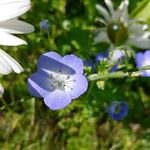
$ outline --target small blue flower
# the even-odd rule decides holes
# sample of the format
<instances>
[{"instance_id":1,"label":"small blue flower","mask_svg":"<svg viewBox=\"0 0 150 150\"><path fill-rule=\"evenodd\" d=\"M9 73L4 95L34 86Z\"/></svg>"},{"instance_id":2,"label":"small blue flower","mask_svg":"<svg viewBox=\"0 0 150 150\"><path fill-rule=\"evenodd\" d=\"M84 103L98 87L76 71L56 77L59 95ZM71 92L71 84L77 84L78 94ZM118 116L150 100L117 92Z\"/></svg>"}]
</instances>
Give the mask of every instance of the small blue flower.
<instances>
[{"instance_id":1,"label":"small blue flower","mask_svg":"<svg viewBox=\"0 0 150 150\"><path fill-rule=\"evenodd\" d=\"M103 61L105 59L107 59L109 63L110 59L109 58L109 54L106 50L106 52L101 52L96 55L96 61L97 63ZM116 65L112 66L112 68L108 71L110 72L114 72L118 69L117 65Z\"/></svg>"},{"instance_id":2,"label":"small blue flower","mask_svg":"<svg viewBox=\"0 0 150 150\"><path fill-rule=\"evenodd\" d=\"M111 105L110 106L106 108L106 112L110 115L111 118L117 121L118 121L122 119L127 115L128 111L128 106L127 102L113 101Z\"/></svg>"},{"instance_id":3,"label":"small blue flower","mask_svg":"<svg viewBox=\"0 0 150 150\"><path fill-rule=\"evenodd\" d=\"M126 54L124 50L115 50L112 55L112 61L116 62L117 63L122 63L125 58L126 58Z\"/></svg>"},{"instance_id":4,"label":"small blue flower","mask_svg":"<svg viewBox=\"0 0 150 150\"><path fill-rule=\"evenodd\" d=\"M46 32L49 32L50 26L49 21L48 20L44 20L39 23L41 24L39 24L41 29Z\"/></svg>"},{"instance_id":5,"label":"small blue flower","mask_svg":"<svg viewBox=\"0 0 150 150\"><path fill-rule=\"evenodd\" d=\"M145 66L149 66L150 64L150 50L145 51L144 53L140 52L135 55L135 59L137 68L140 68ZM142 70L141 72L141 76L146 77L150 77L150 70Z\"/></svg>"},{"instance_id":6,"label":"small blue flower","mask_svg":"<svg viewBox=\"0 0 150 150\"><path fill-rule=\"evenodd\" d=\"M109 55L109 53L107 52L101 52L97 54L96 57L96 62L103 61L104 59L108 59Z\"/></svg>"},{"instance_id":7,"label":"small blue flower","mask_svg":"<svg viewBox=\"0 0 150 150\"><path fill-rule=\"evenodd\" d=\"M83 62L85 67L89 67L93 68L94 64L94 61L91 59L87 59L89 60L84 60Z\"/></svg>"},{"instance_id":8,"label":"small blue flower","mask_svg":"<svg viewBox=\"0 0 150 150\"><path fill-rule=\"evenodd\" d=\"M61 109L65 107L69 104L70 104L72 100L77 98L81 95L86 91L88 86L88 82L84 75L83 74L83 63L81 59L74 55L73 54L64 56L64 57L60 56L58 53L54 52L49 52L40 56L37 66L38 70L34 73L28 78L28 89L31 95L41 98L44 98L44 102L50 109L55 110Z\"/></svg>"}]
</instances>

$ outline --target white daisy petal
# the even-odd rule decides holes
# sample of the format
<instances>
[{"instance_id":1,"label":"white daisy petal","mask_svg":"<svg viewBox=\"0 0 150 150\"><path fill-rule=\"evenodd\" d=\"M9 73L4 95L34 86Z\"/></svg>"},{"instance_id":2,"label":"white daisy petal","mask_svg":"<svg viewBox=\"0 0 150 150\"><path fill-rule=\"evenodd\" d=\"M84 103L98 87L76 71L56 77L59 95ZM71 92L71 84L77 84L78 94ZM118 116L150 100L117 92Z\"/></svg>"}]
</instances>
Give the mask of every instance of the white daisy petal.
<instances>
[{"instance_id":1,"label":"white daisy petal","mask_svg":"<svg viewBox=\"0 0 150 150\"><path fill-rule=\"evenodd\" d=\"M0 36L1 34L0 41L0 45L11 46L16 46L26 44L24 45L28 44L23 40L12 35L8 33L0 31Z\"/></svg>"},{"instance_id":2,"label":"white daisy petal","mask_svg":"<svg viewBox=\"0 0 150 150\"><path fill-rule=\"evenodd\" d=\"M12 69L10 65L6 63L5 59L1 56L1 53L0 56L0 74L6 75L10 73L11 73Z\"/></svg>"},{"instance_id":3,"label":"white daisy petal","mask_svg":"<svg viewBox=\"0 0 150 150\"><path fill-rule=\"evenodd\" d=\"M105 25L107 25L107 22L102 18L97 17L96 20L96 21L101 23Z\"/></svg>"},{"instance_id":4,"label":"white daisy petal","mask_svg":"<svg viewBox=\"0 0 150 150\"><path fill-rule=\"evenodd\" d=\"M114 12L114 10L113 5L111 1L112 0L105 0L105 2L111 14L112 16Z\"/></svg>"},{"instance_id":5,"label":"white daisy petal","mask_svg":"<svg viewBox=\"0 0 150 150\"><path fill-rule=\"evenodd\" d=\"M107 10L102 6L98 4L96 4L96 8L99 13L104 17L107 22L111 21L110 20L110 16Z\"/></svg>"},{"instance_id":6,"label":"white daisy petal","mask_svg":"<svg viewBox=\"0 0 150 150\"><path fill-rule=\"evenodd\" d=\"M120 6L121 11L122 9L121 21L126 25L128 25L129 21L128 17L129 19L128 10L129 1L128 0L124 0Z\"/></svg>"},{"instance_id":7,"label":"white daisy petal","mask_svg":"<svg viewBox=\"0 0 150 150\"><path fill-rule=\"evenodd\" d=\"M122 14L122 10L121 10L118 8L114 13L112 16L111 20L114 22L119 22Z\"/></svg>"},{"instance_id":8,"label":"white daisy petal","mask_svg":"<svg viewBox=\"0 0 150 150\"><path fill-rule=\"evenodd\" d=\"M0 48L0 74L4 74L5 75L11 73L13 71L17 73L21 73L23 70L23 69L19 63L6 53L2 50Z\"/></svg>"},{"instance_id":9,"label":"white daisy petal","mask_svg":"<svg viewBox=\"0 0 150 150\"><path fill-rule=\"evenodd\" d=\"M31 6L30 1L31 0L1 0L0 3L0 22L12 19L17 17L23 14L29 10Z\"/></svg>"},{"instance_id":10,"label":"white daisy petal","mask_svg":"<svg viewBox=\"0 0 150 150\"><path fill-rule=\"evenodd\" d=\"M4 92L4 88L0 82L0 96L2 96Z\"/></svg>"},{"instance_id":11,"label":"white daisy petal","mask_svg":"<svg viewBox=\"0 0 150 150\"><path fill-rule=\"evenodd\" d=\"M131 34L140 35L141 37L141 33L142 35L145 31L146 30L148 29L148 25L144 24L134 23L128 26L128 32Z\"/></svg>"},{"instance_id":12,"label":"white daisy petal","mask_svg":"<svg viewBox=\"0 0 150 150\"><path fill-rule=\"evenodd\" d=\"M106 31L99 31L95 37L94 38L94 44L99 43L104 43L102 42L110 43L108 36Z\"/></svg>"},{"instance_id":13,"label":"white daisy petal","mask_svg":"<svg viewBox=\"0 0 150 150\"><path fill-rule=\"evenodd\" d=\"M11 19L13 20L9 20L4 22L0 22L0 31L1 31L13 34L20 34L29 33L34 31L34 27L31 25L22 21L20 21L16 19Z\"/></svg>"},{"instance_id":14,"label":"white daisy petal","mask_svg":"<svg viewBox=\"0 0 150 150\"><path fill-rule=\"evenodd\" d=\"M150 48L150 40L149 35L150 37L150 32L147 32L142 35L138 37L139 36L134 35L130 35L128 40L128 44L129 44L136 47L143 49L147 49Z\"/></svg>"},{"instance_id":15,"label":"white daisy petal","mask_svg":"<svg viewBox=\"0 0 150 150\"><path fill-rule=\"evenodd\" d=\"M112 19L115 23L117 21L121 21L127 25L129 21L128 20L128 4L129 4L128 0L126 0L122 1L122 2L119 6L117 10L116 10L112 16Z\"/></svg>"}]
</instances>

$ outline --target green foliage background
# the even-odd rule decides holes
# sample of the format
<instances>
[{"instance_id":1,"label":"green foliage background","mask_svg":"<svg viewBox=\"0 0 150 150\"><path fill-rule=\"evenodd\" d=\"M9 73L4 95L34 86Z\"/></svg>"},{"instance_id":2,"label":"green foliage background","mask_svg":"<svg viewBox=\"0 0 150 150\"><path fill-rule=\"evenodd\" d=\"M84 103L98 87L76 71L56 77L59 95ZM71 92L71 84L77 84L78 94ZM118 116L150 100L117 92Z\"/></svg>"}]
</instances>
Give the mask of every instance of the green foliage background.
<instances>
[{"instance_id":1,"label":"green foliage background","mask_svg":"<svg viewBox=\"0 0 150 150\"><path fill-rule=\"evenodd\" d=\"M83 59L89 59L99 52L107 49L108 45L102 44L93 45L92 35L97 25L95 22L95 17L99 15L95 9L95 4L98 3L104 4L104 0L36 0L32 0L32 8L27 14L22 16L22 20L27 21L35 26L35 32L21 37L28 41L28 46L12 47L4 47L2 48L19 61L25 70L21 75L13 74L6 76L2 76L1 81L5 87L5 92L4 97L1 101L0 114L0 149L3 150L85 150L150 150L150 79L146 78L134 78L130 79L126 78L120 79L110 80L106 82L104 90L99 90L94 83L90 83L88 91L78 99L73 101L67 108L57 111L51 111L43 104L42 100L34 98L28 94L26 85L27 79L30 74L36 70L36 63L39 55L50 50L54 50L62 54L74 53ZM129 114L120 122L113 121L105 112L105 106L115 100L124 100L129 102ZM150 4L149 0L130 0L130 4L129 11L132 17L138 18L142 16L146 23L150 23ZM48 19L51 26L50 31L48 35L39 29L39 22L44 19ZM116 7L120 4L121 0L113 0L115 7Z\"/></svg>"}]
</instances>

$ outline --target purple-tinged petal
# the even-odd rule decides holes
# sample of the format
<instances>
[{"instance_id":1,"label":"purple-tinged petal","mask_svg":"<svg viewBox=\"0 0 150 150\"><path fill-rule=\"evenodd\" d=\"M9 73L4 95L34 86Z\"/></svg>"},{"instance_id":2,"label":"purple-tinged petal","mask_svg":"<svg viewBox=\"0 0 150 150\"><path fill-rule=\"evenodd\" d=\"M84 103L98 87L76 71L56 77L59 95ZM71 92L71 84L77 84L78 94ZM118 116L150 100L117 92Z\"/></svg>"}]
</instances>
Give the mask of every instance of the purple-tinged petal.
<instances>
[{"instance_id":1,"label":"purple-tinged petal","mask_svg":"<svg viewBox=\"0 0 150 150\"><path fill-rule=\"evenodd\" d=\"M71 74L69 75L75 74L75 70L68 65L69 64L64 64L61 62L62 58L60 55L54 52L51 52L41 55L38 61L38 65L37 63L38 69L39 71L44 73L49 74L52 72L58 73L61 72L63 74Z\"/></svg>"},{"instance_id":2,"label":"purple-tinged petal","mask_svg":"<svg viewBox=\"0 0 150 150\"><path fill-rule=\"evenodd\" d=\"M141 76L144 77L150 77L150 70L145 70L141 71Z\"/></svg>"},{"instance_id":3,"label":"purple-tinged petal","mask_svg":"<svg viewBox=\"0 0 150 150\"><path fill-rule=\"evenodd\" d=\"M36 72L38 73L33 73L28 79L28 84L27 82L28 90L29 91L31 95L38 97L45 97L48 93L53 91L53 87L52 86L53 82L52 79L49 78L45 76L40 73Z\"/></svg>"},{"instance_id":4,"label":"purple-tinged petal","mask_svg":"<svg viewBox=\"0 0 150 150\"><path fill-rule=\"evenodd\" d=\"M46 56L53 59L58 61L62 59L62 56L57 53L53 51L45 53L44 54L40 56L39 60L44 56Z\"/></svg>"},{"instance_id":5,"label":"purple-tinged petal","mask_svg":"<svg viewBox=\"0 0 150 150\"><path fill-rule=\"evenodd\" d=\"M121 50L116 50L113 52L112 59L113 61L119 63L123 62L124 58L125 60L126 55L125 51Z\"/></svg>"},{"instance_id":6,"label":"purple-tinged petal","mask_svg":"<svg viewBox=\"0 0 150 150\"><path fill-rule=\"evenodd\" d=\"M76 56L72 54L71 55L67 55L62 58L61 62L66 65L67 65L75 70L76 74L83 74L83 66L84 68L83 61L81 59Z\"/></svg>"},{"instance_id":7,"label":"purple-tinged petal","mask_svg":"<svg viewBox=\"0 0 150 150\"><path fill-rule=\"evenodd\" d=\"M57 53L55 52L50 52L46 53L40 56L39 61L38 59L38 64L37 65L38 69L43 68L47 69L48 70L51 66L53 68L51 69L58 70L60 69L60 64L57 64L57 62L61 60L62 57ZM50 67L48 67L49 65Z\"/></svg>"},{"instance_id":8,"label":"purple-tinged petal","mask_svg":"<svg viewBox=\"0 0 150 150\"><path fill-rule=\"evenodd\" d=\"M150 60L150 50L146 50L148 51L145 51L144 55L144 59L149 60ZM150 65L150 64L149 63L149 65Z\"/></svg>"},{"instance_id":9,"label":"purple-tinged petal","mask_svg":"<svg viewBox=\"0 0 150 150\"><path fill-rule=\"evenodd\" d=\"M68 94L63 91L59 90L55 90L55 91L50 93L44 98L44 102L50 109L55 110L61 109L65 107L70 103L71 103L71 98L70 94Z\"/></svg>"},{"instance_id":10,"label":"purple-tinged petal","mask_svg":"<svg viewBox=\"0 0 150 150\"><path fill-rule=\"evenodd\" d=\"M135 57L135 60L138 68L139 68L150 65L150 50L148 50L143 53L137 53ZM141 70L140 73L141 71L141 76L146 77L150 77L150 70Z\"/></svg>"},{"instance_id":11,"label":"purple-tinged petal","mask_svg":"<svg viewBox=\"0 0 150 150\"><path fill-rule=\"evenodd\" d=\"M67 87L68 85L67 91L66 89L66 93L69 93L70 94L72 99L75 99L82 95L85 91L87 91L88 86L88 82L86 78L84 77L86 76L80 75L75 75L71 77L71 80L73 80L76 82L68 82Z\"/></svg>"},{"instance_id":12,"label":"purple-tinged petal","mask_svg":"<svg viewBox=\"0 0 150 150\"><path fill-rule=\"evenodd\" d=\"M135 58L136 64L138 68L142 67L144 59L144 57L143 53L137 53L135 56Z\"/></svg>"}]
</instances>

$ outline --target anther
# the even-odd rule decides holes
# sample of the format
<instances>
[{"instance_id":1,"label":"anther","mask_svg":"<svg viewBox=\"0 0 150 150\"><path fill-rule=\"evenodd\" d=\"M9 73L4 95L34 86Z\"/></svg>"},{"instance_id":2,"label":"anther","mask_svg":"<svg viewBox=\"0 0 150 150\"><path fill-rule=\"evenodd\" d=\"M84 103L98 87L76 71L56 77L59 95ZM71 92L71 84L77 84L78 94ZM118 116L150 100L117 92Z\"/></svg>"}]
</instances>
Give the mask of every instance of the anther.
<instances>
[{"instance_id":1,"label":"anther","mask_svg":"<svg viewBox=\"0 0 150 150\"><path fill-rule=\"evenodd\" d=\"M62 74L62 72L63 71L59 70L59 73Z\"/></svg>"},{"instance_id":2,"label":"anther","mask_svg":"<svg viewBox=\"0 0 150 150\"><path fill-rule=\"evenodd\" d=\"M53 75L51 74L50 73L50 78L53 79Z\"/></svg>"}]
</instances>

